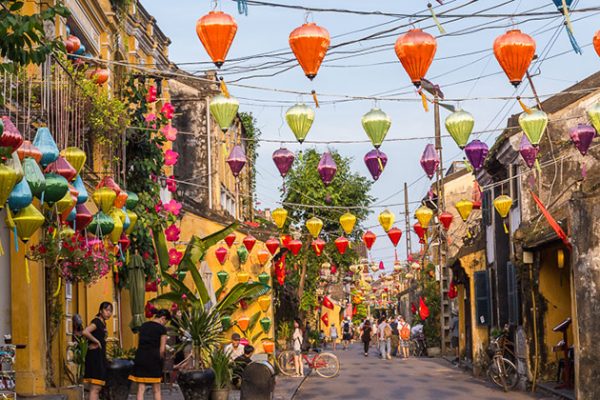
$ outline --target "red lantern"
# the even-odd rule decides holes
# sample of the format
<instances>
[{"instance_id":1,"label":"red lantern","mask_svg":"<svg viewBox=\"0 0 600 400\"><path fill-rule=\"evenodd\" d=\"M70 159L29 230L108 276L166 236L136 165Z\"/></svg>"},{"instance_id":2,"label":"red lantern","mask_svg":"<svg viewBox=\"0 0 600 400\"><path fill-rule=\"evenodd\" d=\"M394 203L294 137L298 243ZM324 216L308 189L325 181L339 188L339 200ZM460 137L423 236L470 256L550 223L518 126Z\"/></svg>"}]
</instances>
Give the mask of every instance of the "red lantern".
<instances>
[{"instance_id":1,"label":"red lantern","mask_svg":"<svg viewBox=\"0 0 600 400\"><path fill-rule=\"evenodd\" d=\"M266 246L269 252L273 255L276 253L279 248L279 242L277 239L273 238L269 238L265 243Z\"/></svg>"},{"instance_id":2,"label":"red lantern","mask_svg":"<svg viewBox=\"0 0 600 400\"><path fill-rule=\"evenodd\" d=\"M311 242L311 246L316 255L319 256L321 255L324 249L326 242L319 238L316 239Z\"/></svg>"},{"instance_id":3,"label":"red lantern","mask_svg":"<svg viewBox=\"0 0 600 400\"><path fill-rule=\"evenodd\" d=\"M329 318L327 313L326 313L321 316L321 320L325 326L329 326Z\"/></svg>"},{"instance_id":4,"label":"red lantern","mask_svg":"<svg viewBox=\"0 0 600 400\"><path fill-rule=\"evenodd\" d=\"M289 44L305 74L311 81L316 76L325 55L329 47L330 41L330 37L329 33L326 29L319 26L314 23L306 23L291 32L289 38Z\"/></svg>"},{"instance_id":5,"label":"red lantern","mask_svg":"<svg viewBox=\"0 0 600 400\"><path fill-rule=\"evenodd\" d=\"M399 228L393 227L387 233L388 236L395 248L397 246L402 236L402 232Z\"/></svg>"},{"instance_id":6,"label":"red lantern","mask_svg":"<svg viewBox=\"0 0 600 400\"><path fill-rule=\"evenodd\" d=\"M121 189L119 185L115 182L113 178L109 176L106 176L97 184L96 189L103 187L107 187L114 190L115 191L117 195L121 192Z\"/></svg>"},{"instance_id":7,"label":"red lantern","mask_svg":"<svg viewBox=\"0 0 600 400\"><path fill-rule=\"evenodd\" d=\"M60 155L55 161L49 164L46 168L44 172L47 173L55 173L65 178L69 183L77 176L77 172L65 158Z\"/></svg>"},{"instance_id":8,"label":"red lantern","mask_svg":"<svg viewBox=\"0 0 600 400\"><path fill-rule=\"evenodd\" d=\"M282 247L290 249L289 248L289 244L292 240L292 239L291 235L287 235L287 234L285 235L281 235L280 239Z\"/></svg>"},{"instance_id":9,"label":"red lantern","mask_svg":"<svg viewBox=\"0 0 600 400\"><path fill-rule=\"evenodd\" d=\"M380 261L379 266L379 270L384 270L385 268L383 261ZM386 290L387 292L387 287Z\"/></svg>"},{"instance_id":10,"label":"red lantern","mask_svg":"<svg viewBox=\"0 0 600 400\"><path fill-rule=\"evenodd\" d=\"M372 247L376 239L376 235L372 232L369 230L364 234L362 238L363 242L369 251Z\"/></svg>"},{"instance_id":11,"label":"red lantern","mask_svg":"<svg viewBox=\"0 0 600 400\"><path fill-rule=\"evenodd\" d=\"M231 248L235 241L237 237L235 233L231 233L225 237L224 240L228 247Z\"/></svg>"},{"instance_id":12,"label":"red lantern","mask_svg":"<svg viewBox=\"0 0 600 400\"><path fill-rule=\"evenodd\" d=\"M225 262L227 257L228 251L224 247L220 247L215 250L215 254L217 259L221 265L224 265Z\"/></svg>"},{"instance_id":13,"label":"red lantern","mask_svg":"<svg viewBox=\"0 0 600 400\"><path fill-rule=\"evenodd\" d=\"M449 287L448 293L448 297L449 299L453 299L457 297L458 295L458 291L454 281L451 281Z\"/></svg>"},{"instance_id":14,"label":"red lantern","mask_svg":"<svg viewBox=\"0 0 600 400\"><path fill-rule=\"evenodd\" d=\"M395 45L395 50L398 58L415 86L419 87L421 83L421 79L424 78L434 58L437 48L437 43L435 38L431 35L419 29L413 29L398 38Z\"/></svg>"},{"instance_id":15,"label":"red lantern","mask_svg":"<svg viewBox=\"0 0 600 400\"><path fill-rule=\"evenodd\" d=\"M25 140L17 150L17 154L22 162L24 158L29 157L33 158L37 162L39 163L42 157L41 151L35 146L30 142L32 141ZM6 130L6 122L5 124L5 132Z\"/></svg>"},{"instance_id":16,"label":"red lantern","mask_svg":"<svg viewBox=\"0 0 600 400\"><path fill-rule=\"evenodd\" d=\"M256 242L256 238L255 238L251 235L247 235L243 240L243 244L249 252L251 252Z\"/></svg>"},{"instance_id":17,"label":"red lantern","mask_svg":"<svg viewBox=\"0 0 600 400\"><path fill-rule=\"evenodd\" d=\"M130 245L130 240L125 233L122 233L122 234L118 242L122 252L126 252L128 249Z\"/></svg>"},{"instance_id":18,"label":"red lantern","mask_svg":"<svg viewBox=\"0 0 600 400\"><path fill-rule=\"evenodd\" d=\"M337 267L335 265L331 265L330 272L333 276L334 275L337 273Z\"/></svg>"},{"instance_id":19,"label":"red lantern","mask_svg":"<svg viewBox=\"0 0 600 400\"><path fill-rule=\"evenodd\" d=\"M196 26L196 32L204 47L215 65L220 68L223 64L237 31L237 24L232 16L221 11L212 11L198 20Z\"/></svg>"},{"instance_id":20,"label":"red lantern","mask_svg":"<svg viewBox=\"0 0 600 400\"><path fill-rule=\"evenodd\" d=\"M302 247L302 242L298 240L292 240L288 243L287 247L292 253L293 255L297 255L300 251Z\"/></svg>"},{"instance_id":21,"label":"red lantern","mask_svg":"<svg viewBox=\"0 0 600 400\"><path fill-rule=\"evenodd\" d=\"M440 214L438 218L445 230L448 230L453 220L453 215L450 213L445 211Z\"/></svg>"},{"instance_id":22,"label":"red lantern","mask_svg":"<svg viewBox=\"0 0 600 400\"><path fill-rule=\"evenodd\" d=\"M67 42L70 42L70 46L68 46L72 49L72 53L73 53L77 52L80 48L81 47L81 43L80 39L77 36L71 35L67 37Z\"/></svg>"},{"instance_id":23,"label":"red lantern","mask_svg":"<svg viewBox=\"0 0 600 400\"><path fill-rule=\"evenodd\" d=\"M415 232L419 238L420 239L420 243L424 244L425 242L425 240L426 230L422 228L421 224L418 222L416 222L413 226L413 228Z\"/></svg>"},{"instance_id":24,"label":"red lantern","mask_svg":"<svg viewBox=\"0 0 600 400\"><path fill-rule=\"evenodd\" d=\"M421 320L425 320L430 314L429 310L423 298L421 296L419 299L419 315L421 319Z\"/></svg>"},{"instance_id":25,"label":"red lantern","mask_svg":"<svg viewBox=\"0 0 600 400\"><path fill-rule=\"evenodd\" d=\"M334 243L340 255L343 255L346 251L349 244L349 243L348 239L343 236L341 236L336 239Z\"/></svg>"},{"instance_id":26,"label":"red lantern","mask_svg":"<svg viewBox=\"0 0 600 400\"><path fill-rule=\"evenodd\" d=\"M97 68L91 72L90 75L90 79L95 83L100 86L107 82L110 76L110 72L108 69L104 68Z\"/></svg>"},{"instance_id":27,"label":"red lantern","mask_svg":"<svg viewBox=\"0 0 600 400\"><path fill-rule=\"evenodd\" d=\"M595 50L600 57L600 30L596 32L593 38L593 45Z\"/></svg>"},{"instance_id":28,"label":"red lantern","mask_svg":"<svg viewBox=\"0 0 600 400\"><path fill-rule=\"evenodd\" d=\"M323 307L325 307L332 310L334 309L334 305L332 301L326 296L324 296L322 303Z\"/></svg>"},{"instance_id":29,"label":"red lantern","mask_svg":"<svg viewBox=\"0 0 600 400\"><path fill-rule=\"evenodd\" d=\"M512 84L516 87L520 84L532 61L536 50L536 44L534 39L530 36L521 32L520 30L515 29L509 31L495 39L494 44L494 53L497 60Z\"/></svg>"}]
</instances>

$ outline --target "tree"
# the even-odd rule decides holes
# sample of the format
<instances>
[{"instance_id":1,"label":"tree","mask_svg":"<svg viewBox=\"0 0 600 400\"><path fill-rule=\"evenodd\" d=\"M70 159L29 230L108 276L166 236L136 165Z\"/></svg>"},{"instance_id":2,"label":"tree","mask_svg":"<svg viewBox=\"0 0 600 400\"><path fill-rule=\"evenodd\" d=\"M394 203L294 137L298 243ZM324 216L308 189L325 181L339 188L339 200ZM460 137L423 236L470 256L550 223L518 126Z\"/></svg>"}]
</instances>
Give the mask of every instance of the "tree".
<instances>
[{"instance_id":1,"label":"tree","mask_svg":"<svg viewBox=\"0 0 600 400\"><path fill-rule=\"evenodd\" d=\"M299 254L288 258L297 268L290 268L289 283L298 288L297 294L301 309L306 312L316 305L318 299L315 294L321 264L327 261L337 266L342 273L360 257L352 248L348 248L346 254L340 256L333 241L343 233L338 218L348 210L358 217L356 227L348 239L359 240L362 229L361 225L369 214L369 206L375 200L369 194L372 182L367 178L351 171L351 158L341 156L333 150L332 155L337 165L337 173L331 184L327 188L321 180L318 171L318 165L321 155L316 150L311 149L302 154L287 175L285 185L287 190L283 199L284 205L288 212L287 228L297 228L302 234L300 239L305 244ZM323 229L320 236L326 243L323 254L318 258L310 247L312 239L305 228L306 221L313 216L323 220ZM361 207L345 209L343 207ZM321 206L331 206L325 209Z\"/></svg>"}]
</instances>

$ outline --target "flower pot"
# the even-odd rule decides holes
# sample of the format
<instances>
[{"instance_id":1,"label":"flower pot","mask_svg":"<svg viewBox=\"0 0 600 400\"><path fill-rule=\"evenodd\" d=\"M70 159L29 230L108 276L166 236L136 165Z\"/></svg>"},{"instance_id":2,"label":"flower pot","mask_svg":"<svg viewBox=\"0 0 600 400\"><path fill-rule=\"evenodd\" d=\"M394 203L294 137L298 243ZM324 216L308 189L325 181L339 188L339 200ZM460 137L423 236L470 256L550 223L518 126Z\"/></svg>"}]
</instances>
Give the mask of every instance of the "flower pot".
<instances>
[{"instance_id":1,"label":"flower pot","mask_svg":"<svg viewBox=\"0 0 600 400\"><path fill-rule=\"evenodd\" d=\"M178 377L178 384L185 400L209 400L211 391L214 385L215 375L213 369L207 369L205 370L194 370L181 372Z\"/></svg>"},{"instance_id":2,"label":"flower pot","mask_svg":"<svg viewBox=\"0 0 600 400\"><path fill-rule=\"evenodd\" d=\"M119 359L115 359L108 364L106 385L103 389L102 394L102 398L108 400L127 400L130 390L131 382L128 378L133 368L134 364L132 360Z\"/></svg>"},{"instance_id":3,"label":"flower pot","mask_svg":"<svg viewBox=\"0 0 600 400\"><path fill-rule=\"evenodd\" d=\"M228 400L229 396L230 389L215 389L211 391L211 400Z\"/></svg>"}]
</instances>

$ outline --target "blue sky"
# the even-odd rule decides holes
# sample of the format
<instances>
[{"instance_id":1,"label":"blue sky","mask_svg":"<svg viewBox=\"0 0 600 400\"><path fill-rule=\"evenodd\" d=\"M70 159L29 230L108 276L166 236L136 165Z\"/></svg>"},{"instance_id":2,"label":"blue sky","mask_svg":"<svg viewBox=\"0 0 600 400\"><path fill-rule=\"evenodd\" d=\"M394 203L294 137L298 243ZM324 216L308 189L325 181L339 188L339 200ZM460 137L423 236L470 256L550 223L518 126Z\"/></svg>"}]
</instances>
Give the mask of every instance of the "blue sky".
<instances>
[{"instance_id":1,"label":"blue sky","mask_svg":"<svg viewBox=\"0 0 600 400\"><path fill-rule=\"evenodd\" d=\"M357 43L336 50L350 53L329 54L316 79L311 83L298 67L271 77L245 79L239 83L266 88L339 95L370 96L388 94L411 101L379 101L377 105L393 119L388 138L425 138L420 140L386 142L381 148L390 158L385 171L373 187L372 193L380 205L403 204L402 184L410 182L410 201L417 201L425 195L431 182L426 178L419 164L420 155L433 134L433 112L425 112L393 49L396 37L407 30L408 20L391 17L322 13L313 13L310 18L330 31L333 46L390 28L401 27L384 38ZM515 100L479 99L492 97L515 96L515 92L493 56L492 47L494 38L514 26L533 36L537 43L537 53L543 61L531 69L536 87L542 98L564 89L598 70L600 59L590 45L594 32L600 28L600 12L572 13L575 35L584 52L582 56L573 53L559 13L549 19L537 20L533 17L516 17L512 19L462 18L457 21L440 19L448 34L438 38L438 51L427 77L441 86L447 98L475 98L459 104L476 117L475 131L500 130L472 136L491 145L510 115L521 110ZM264 138L276 141L261 143L257 169L257 195L262 207L275 208L280 197L278 189L281 180L271 158L272 152L281 145L277 140L294 140L293 135L282 119L286 109L295 101L313 102L310 97L267 90L240 88L230 85L231 94L241 99L240 110L254 113ZM235 17L238 24L238 32L228 56L233 59L276 50L289 51L288 34L305 21L304 11L250 5L248 16L238 14L235 1L220 0L219 8ZM170 57L174 63L203 63L182 65L182 69L197 72L210 68L209 59L195 33L196 20L211 9L210 1L176 0L178 5L162 0L142 0L143 4L171 40ZM375 106L374 100L344 101L342 97L319 96L324 105L317 111L315 122L306 140L330 141L367 139L360 122L361 116ZM446 5L435 9L437 13L454 8L453 14L472 14L482 10L488 13L544 12L557 10L551 0L490 0L474 2L467 0L445 0ZM273 0L273 2L325 8L343 7L348 9L410 14L418 12L426 14L427 0L395 1L375 0L363 1L305 0L301 2L289 0ZM257 58L241 63L224 63L223 72L227 81L262 73L271 74L278 69L248 72L247 68L274 59ZM329 145L347 156L353 157L355 171L368 176L362 157L372 148L369 143ZM371 253L376 261L383 259L389 269L393 264L393 247L387 238L379 237ZM443 139L445 162L462 159L461 152L451 139ZM397 215L397 225L404 231L403 205L395 205L388 208ZM429 19L414 25L438 37L438 32ZM376 207L367 225L377 225L377 216L385 207ZM600 7L600 0L581 2L584 7ZM329 144L304 144L304 148L316 146L320 151L327 150ZM529 85L519 87L525 97L532 94ZM292 151L300 150L299 144L285 144ZM372 230L380 236L384 230L377 226ZM233 73L238 66L246 67L242 73ZM333 61L326 60L346 56L350 57ZM448 113L442 109L442 121Z\"/></svg>"}]
</instances>

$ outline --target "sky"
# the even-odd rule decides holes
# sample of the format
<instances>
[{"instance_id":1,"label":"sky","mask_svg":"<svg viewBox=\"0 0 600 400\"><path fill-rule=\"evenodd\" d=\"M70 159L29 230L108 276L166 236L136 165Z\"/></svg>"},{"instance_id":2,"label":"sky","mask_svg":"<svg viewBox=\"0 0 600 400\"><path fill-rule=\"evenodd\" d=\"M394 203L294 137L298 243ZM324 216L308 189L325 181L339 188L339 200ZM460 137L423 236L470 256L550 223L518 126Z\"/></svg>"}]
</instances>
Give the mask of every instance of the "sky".
<instances>
[{"instance_id":1,"label":"sky","mask_svg":"<svg viewBox=\"0 0 600 400\"><path fill-rule=\"evenodd\" d=\"M257 165L257 198L260 208L277 208L280 197L281 179L271 159L272 152L281 146L281 141L294 141L294 137L284 120L285 111L296 102L303 101L312 106L311 96L284 92L280 90L307 93L315 89L321 104L307 139L324 142L317 144L304 144L302 148L337 149L343 156L353 157L353 167L358 173L369 176L362 157L372 148L370 143L330 143L337 141L363 141L368 139L361 126L361 117L373 107L378 106L392 118L392 125L387 138L418 138L414 140L386 141L380 149L388 155L388 163L381 177L373 186L371 193L377 200L367 224L378 235L385 235L377 220L378 214L386 208L396 214L396 225L404 231L403 183L408 181L412 224L412 214L432 183L424 174L418 161L426 145L433 142L434 128L433 111L425 112L410 80L396 57L393 46L398 36L414 26L423 29L437 37L438 49L427 78L440 86L447 99L465 99L447 102L473 113L476 121L472 139L478 138L491 146L510 115L521 111L516 100L490 99L499 97L532 96L532 89L524 82L516 93L493 56L492 46L495 38L514 26L536 39L539 61L530 68L537 91L543 100L598 71L600 59L591 45L594 32L600 28L600 10L571 14L576 39L583 50L583 55L574 54L563 24L564 18L559 13L549 16L516 16L512 18L439 18L447 34L442 36L430 19L320 12L307 13L299 10L249 5L248 15L240 15L234 0L221 0L217 7L233 16L238 24L238 31L228 55L230 60L276 51L276 56L253 57L245 61L227 61L221 71L232 95L240 99L240 111L253 112L265 141L260 143ZM161 0L141 0L144 6L171 40L170 59L183 69L198 74L213 67L195 32L196 20L213 8L210 1L176 0L177 4ZM354 44L330 50L316 78L310 82L295 61L284 65L294 67L288 70L255 68L266 62L290 59L288 34L304 22L306 18L327 29L331 36L331 46L356 39ZM551 0L445 0L443 7L434 2L436 13L471 15L478 13L515 14L530 12L553 12L557 9ZM426 0L349 0L344 2L332 0L267 0L273 3L391 13L428 15ZM371 252L374 261L383 260L387 270L391 270L394 257L392 243L384 236L378 238ZM450 137L443 138L443 156L446 167L452 160L461 160L464 156ZM572 7L600 7L600 0L575 1ZM350 101L342 96L363 97L388 97L388 101L365 99ZM357 40L385 30L391 31L376 40ZM298 143L284 143L293 152L301 149ZM399 255L405 256L404 237L399 246ZM236 82L254 88L235 87ZM449 113L442 109L442 122ZM255 77L279 72L275 76Z\"/></svg>"}]
</instances>

